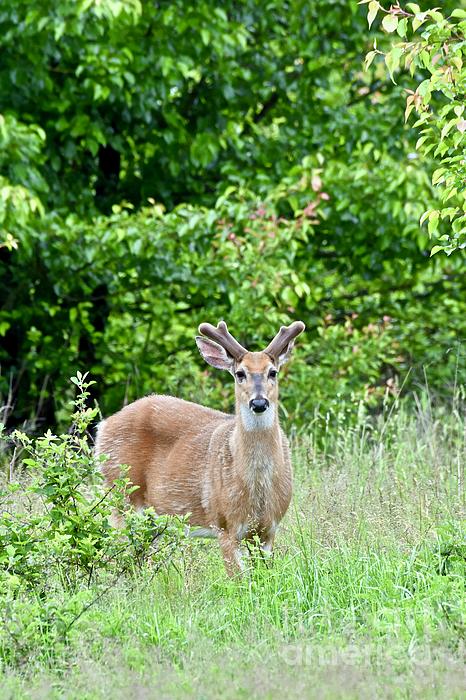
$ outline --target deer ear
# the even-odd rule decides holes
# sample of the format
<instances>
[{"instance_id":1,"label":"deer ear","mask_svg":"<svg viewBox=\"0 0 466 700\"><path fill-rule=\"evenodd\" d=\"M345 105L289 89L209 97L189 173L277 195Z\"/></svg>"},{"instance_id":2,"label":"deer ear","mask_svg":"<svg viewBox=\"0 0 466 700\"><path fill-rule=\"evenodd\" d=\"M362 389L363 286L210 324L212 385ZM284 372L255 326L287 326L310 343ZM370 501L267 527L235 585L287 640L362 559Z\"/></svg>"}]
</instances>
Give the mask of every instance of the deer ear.
<instances>
[{"instance_id":1,"label":"deer ear","mask_svg":"<svg viewBox=\"0 0 466 700\"><path fill-rule=\"evenodd\" d=\"M289 360L291 356L294 345L294 340L293 338L288 344L281 352L277 359L277 364L279 368Z\"/></svg>"},{"instance_id":2,"label":"deer ear","mask_svg":"<svg viewBox=\"0 0 466 700\"><path fill-rule=\"evenodd\" d=\"M222 346L213 341L200 336L196 336L196 343L201 355L207 363L216 368L233 372L234 360L225 350Z\"/></svg>"}]
</instances>

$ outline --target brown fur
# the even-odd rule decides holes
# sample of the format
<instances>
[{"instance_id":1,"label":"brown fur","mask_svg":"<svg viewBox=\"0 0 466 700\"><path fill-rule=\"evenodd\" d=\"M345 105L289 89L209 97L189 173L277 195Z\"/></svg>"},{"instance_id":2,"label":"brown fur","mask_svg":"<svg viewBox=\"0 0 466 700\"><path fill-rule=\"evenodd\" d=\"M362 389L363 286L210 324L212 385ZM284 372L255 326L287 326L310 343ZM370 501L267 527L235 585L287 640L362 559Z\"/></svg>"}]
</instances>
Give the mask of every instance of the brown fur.
<instances>
[{"instance_id":1,"label":"brown fur","mask_svg":"<svg viewBox=\"0 0 466 700\"><path fill-rule=\"evenodd\" d=\"M268 376L269 370L281 364L263 352L248 352L239 360L232 360L231 374L245 371L246 377L235 382L236 412L234 416L169 396L152 395L135 401L99 424L96 442L96 453L109 456L102 469L109 484L119 477L121 464L129 465L129 478L138 488L130 497L136 507L152 506L158 514L190 514L190 524L213 530L218 537L228 573L233 574L242 568L240 544L242 538L250 539L257 535L264 550L271 551L277 526L288 508L292 490L292 475L289 446L278 420L278 381ZM256 396L258 391L271 403L268 411L258 416L250 410L250 398Z\"/></svg>"}]
</instances>

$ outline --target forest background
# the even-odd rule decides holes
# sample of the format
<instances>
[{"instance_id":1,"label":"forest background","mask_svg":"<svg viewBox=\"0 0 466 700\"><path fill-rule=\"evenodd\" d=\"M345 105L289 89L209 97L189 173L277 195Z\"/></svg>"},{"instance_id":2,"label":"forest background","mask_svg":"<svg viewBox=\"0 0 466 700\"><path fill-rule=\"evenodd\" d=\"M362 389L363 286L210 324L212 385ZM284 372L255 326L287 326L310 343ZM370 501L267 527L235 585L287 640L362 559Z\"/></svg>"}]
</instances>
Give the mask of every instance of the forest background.
<instances>
[{"instance_id":1,"label":"forest background","mask_svg":"<svg viewBox=\"0 0 466 700\"><path fill-rule=\"evenodd\" d=\"M367 16L379 3L292 1L284 3L179 1L153 3L115 0L38 1L11 0L0 9L1 60L0 65L0 394L4 423L35 429L67 425L73 388L68 379L78 370L89 371L96 383L91 390L105 415L147 392L168 393L230 409L232 389L207 369L195 350L194 337L198 322L225 319L242 343L259 350L283 323L302 318L308 329L292 367L293 381L282 383L287 417L296 424L328 420L335 412L354 416L358 405L374 411L402 391L409 395L427 385L432 395L445 398L464 384L466 305L463 250L431 256L430 234L449 236L451 224L435 214L421 227L420 217L439 206L439 194L431 182L439 157L418 147L419 131L403 121L407 95L431 75L427 58L399 71L401 50L389 64L375 51L364 67L364 57L369 50L389 51L404 17L393 10L368 27ZM456 29L463 20L457 3L444 2L443 15L456 11ZM430 110L440 109L445 102L443 93L432 92ZM411 18L433 3L408 4ZM423 18L424 27L440 22L430 15ZM455 147L464 130L457 125Z\"/></svg>"}]
</instances>

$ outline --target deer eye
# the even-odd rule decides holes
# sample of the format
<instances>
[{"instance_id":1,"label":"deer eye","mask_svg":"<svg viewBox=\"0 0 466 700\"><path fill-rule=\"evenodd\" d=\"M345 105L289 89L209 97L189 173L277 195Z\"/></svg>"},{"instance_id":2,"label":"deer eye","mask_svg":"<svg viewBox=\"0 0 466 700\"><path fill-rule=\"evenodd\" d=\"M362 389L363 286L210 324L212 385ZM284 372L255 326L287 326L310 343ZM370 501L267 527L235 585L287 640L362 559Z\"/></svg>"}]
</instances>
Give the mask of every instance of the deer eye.
<instances>
[{"instance_id":1,"label":"deer eye","mask_svg":"<svg viewBox=\"0 0 466 700\"><path fill-rule=\"evenodd\" d=\"M238 381L241 382L246 379L246 373L242 370L237 370L239 371L235 372L235 375Z\"/></svg>"},{"instance_id":2,"label":"deer eye","mask_svg":"<svg viewBox=\"0 0 466 700\"><path fill-rule=\"evenodd\" d=\"M270 369L268 375L269 378L274 379L277 377L278 373L279 372L275 369Z\"/></svg>"}]
</instances>

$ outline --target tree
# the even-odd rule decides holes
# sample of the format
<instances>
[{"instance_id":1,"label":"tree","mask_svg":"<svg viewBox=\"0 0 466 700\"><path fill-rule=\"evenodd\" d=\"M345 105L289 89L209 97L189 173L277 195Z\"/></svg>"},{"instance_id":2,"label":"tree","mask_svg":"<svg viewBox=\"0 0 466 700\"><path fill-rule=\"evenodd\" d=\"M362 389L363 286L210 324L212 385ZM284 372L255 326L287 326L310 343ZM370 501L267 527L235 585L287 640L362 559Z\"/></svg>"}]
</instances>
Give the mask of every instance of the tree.
<instances>
[{"instance_id":1,"label":"tree","mask_svg":"<svg viewBox=\"0 0 466 700\"><path fill-rule=\"evenodd\" d=\"M438 243L432 248L431 255L443 250L448 254L458 249L466 247L466 166L464 158L466 123L465 115L466 69L464 62L466 55L466 10L458 8L451 10L438 8L422 11L417 3L406 3L403 7L398 3L386 9L376 0L362 0L362 4L368 3L368 21L370 27L378 14L382 13L382 28L389 34L398 34L397 39L385 53L376 47L366 55L366 67L370 66L376 55L383 55L391 78L403 68L419 81L416 90L407 89L405 116L406 122L414 111L418 117L413 126L421 132L415 147L425 155L432 154L438 166L433 172L432 183L439 190L441 207L429 209L423 213L420 223L427 221L429 236L438 236Z\"/></svg>"}]
</instances>

